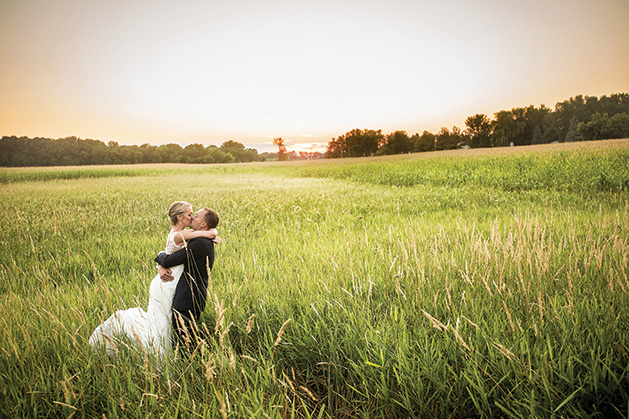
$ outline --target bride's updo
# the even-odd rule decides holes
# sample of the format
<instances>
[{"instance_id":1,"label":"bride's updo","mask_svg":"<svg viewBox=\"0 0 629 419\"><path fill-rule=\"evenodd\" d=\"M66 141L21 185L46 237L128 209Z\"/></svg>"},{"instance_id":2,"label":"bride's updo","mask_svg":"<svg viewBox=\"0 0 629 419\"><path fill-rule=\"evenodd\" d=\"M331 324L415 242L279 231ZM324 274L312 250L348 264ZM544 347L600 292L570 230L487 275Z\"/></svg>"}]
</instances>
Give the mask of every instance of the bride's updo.
<instances>
[{"instance_id":1,"label":"bride's updo","mask_svg":"<svg viewBox=\"0 0 629 419\"><path fill-rule=\"evenodd\" d=\"M168 214L171 223L174 227L177 224L179 215L183 215L186 209L192 205L184 201L175 201L170 207Z\"/></svg>"}]
</instances>

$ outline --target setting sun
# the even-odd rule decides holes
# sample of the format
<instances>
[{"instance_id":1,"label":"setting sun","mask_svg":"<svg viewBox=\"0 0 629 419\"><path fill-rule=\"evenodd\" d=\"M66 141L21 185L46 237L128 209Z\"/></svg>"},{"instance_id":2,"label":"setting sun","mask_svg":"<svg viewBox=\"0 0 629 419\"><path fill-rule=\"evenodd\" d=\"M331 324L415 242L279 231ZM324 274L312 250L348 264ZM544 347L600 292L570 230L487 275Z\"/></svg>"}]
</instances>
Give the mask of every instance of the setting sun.
<instances>
[{"instance_id":1,"label":"setting sun","mask_svg":"<svg viewBox=\"0 0 629 419\"><path fill-rule=\"evenodd\" d=\"M230 138L259 149L272 149L272 138L282 136L289 145L314 148L355 127L416 132L463 125L466 116L520 106L545 104L551 108L557 102L578 94L599 95L629 91L629 25L629 4L616 1L577 1L509 3L495 1L469 2L350 1L334 2L191 2L176 5L167 2L121 1L92 4L70 1L43 3L11 0L1 5L0 31L3 41L0 69L0 129L2 135L57 137L72 136L131 144L193 143L218 144Z\"/></svg>"}]
</instances>

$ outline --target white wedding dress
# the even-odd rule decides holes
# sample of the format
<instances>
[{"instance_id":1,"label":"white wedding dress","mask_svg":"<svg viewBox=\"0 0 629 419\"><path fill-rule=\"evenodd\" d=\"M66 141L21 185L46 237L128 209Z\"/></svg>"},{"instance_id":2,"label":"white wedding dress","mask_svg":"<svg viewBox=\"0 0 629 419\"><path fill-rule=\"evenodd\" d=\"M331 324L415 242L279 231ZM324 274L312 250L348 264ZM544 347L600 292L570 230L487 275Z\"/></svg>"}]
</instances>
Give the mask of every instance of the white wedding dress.
<instances>
[{"instance_id":1,"label":"white wedding dress","mask_svg":"<svg viewBox=\"0 0 629 419\"><path fill-rule=\"evenodd\" d=\"M120 341L120 337L125 337L139 344L148 353L153 354L159 358L170 355L172 348L171 340L172 322L172 304L176 288L184 268L183 264L171 268L174 280L170 282L163 282L158 274L152 281L150 286L148 307L146 311L140 307L136 307L125 310L120 310L116 312L95 329L88 341L93 348L105 344L107 352L110 356L116 356L116 350L114 346ZM169 254L175 250L175 233L172 229L168 237L165 251Z\"/></svg>"}]
</instances>

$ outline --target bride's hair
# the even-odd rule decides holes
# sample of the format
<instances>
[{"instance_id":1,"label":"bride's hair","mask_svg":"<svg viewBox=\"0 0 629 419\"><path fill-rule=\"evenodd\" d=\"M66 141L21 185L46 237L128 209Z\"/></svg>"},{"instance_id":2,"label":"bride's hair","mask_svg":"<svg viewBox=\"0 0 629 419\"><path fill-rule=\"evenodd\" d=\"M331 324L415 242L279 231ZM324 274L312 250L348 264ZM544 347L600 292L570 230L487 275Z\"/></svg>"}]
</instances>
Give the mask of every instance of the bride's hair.
<instances>
[{"instance_id":1,"label":"bride's hair","mask_svg":"<svg viewBox=\"0 0 629 419\"><path fill-rule=\"evenodd\" d=\"M184 201L175 201L170 207L168 214L171 223L174 227L178 221L178 216L184 214L185 210L192 205Z\"/></svg>"}]
</instances>

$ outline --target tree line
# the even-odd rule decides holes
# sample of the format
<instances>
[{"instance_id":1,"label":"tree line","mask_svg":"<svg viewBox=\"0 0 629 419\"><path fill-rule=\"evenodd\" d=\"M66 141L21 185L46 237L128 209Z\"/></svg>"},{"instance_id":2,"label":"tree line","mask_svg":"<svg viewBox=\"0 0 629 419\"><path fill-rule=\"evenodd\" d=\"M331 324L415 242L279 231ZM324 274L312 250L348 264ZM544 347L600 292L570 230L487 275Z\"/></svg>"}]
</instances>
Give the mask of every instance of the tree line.
<instances>
[{"instance_id":1,"label":"tree line","mask_svg":"<svg viewBox=\"0 0 629 419\"><path fill-rule=\"evenodd\" d=\"M72 137L58 139L6 136L0 139L0 166L10 167L72 165L162 163L225 163L263 161L270 159L289 160L328 158L356 157L454 149L464 147L495 147L589 140L629 138L629 92L600 97L579 95L556 104L553 111L544 105L504 110L495 113L493 120L484 114L475 114L465 120L465 130L455 126L450 129L443 127L435 134L425 131L411 135L401 129L385 135L381 130L355 129L329 141L325 153L288 151L282 138L275 138L272 143L278 147L278 153L260 153L255 149L246 147L241 143L231 140L224 142L220 147L213 145L206 146L197 143L184 146L174 143L157 146L148 144L139 145L120 145L112 140L106 144L102 141Z\"/></svg>"},{"instance_id":2,"label":"tree line","mask_svg":"<svg viewBox=\"0 0 629 419\"><path fill-rule=\"evenodd\" d=\"M0 141L0 166L9 167L88 165L111 164L168 163L225 163L262 161L266 160L266 155L258 153L257 149L247 148L241 143L231 140L225 142L219 147L213 145L191 144L185 147L174 143L157 146L147 144L139 145L120 145L116 142L112 141L106 144L102 141L72 137L57 139L44 138L10 137L5 136Z\"/></svg>"},{"instance_id":3,"label":"tree line","mask_svg":"<svg viewBox=\"0 0 629 419\"><path fill-rule=\"evenodd\" d=\"M554 111L542 104L540 107L531 106L496 112L493 119L484 114L475 114L465 120L465 130L455 126L450 129L444 127L435 134L425 130L421 135L417 133L410 135L405 131L398 130L384 135L381 130L364 129L354 129L330 141L325 152L325 158L356 157L466 148L497 147L563 142L624 138L629 138L629 94L622 93L599 97L579 95L556 104Z\"/></svg>"}]
</instances>

